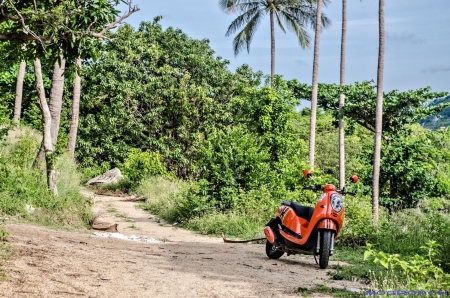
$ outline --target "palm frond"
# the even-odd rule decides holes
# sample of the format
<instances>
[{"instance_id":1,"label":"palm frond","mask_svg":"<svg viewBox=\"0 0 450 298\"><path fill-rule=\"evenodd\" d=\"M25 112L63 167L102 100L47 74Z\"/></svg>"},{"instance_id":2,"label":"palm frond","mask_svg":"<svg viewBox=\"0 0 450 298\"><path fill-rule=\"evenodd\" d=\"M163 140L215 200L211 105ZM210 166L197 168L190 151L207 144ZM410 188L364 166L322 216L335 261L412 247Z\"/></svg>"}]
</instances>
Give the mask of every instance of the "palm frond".
<instances>
[{"instance_id":1,"label":"palm frond","mask_svg":"<svg viewBox=\"0 0 450 298\"><path fill-rule=\"evenodd\" d=\"M226 13L239 13L247 11L261 5L260 1L250 0L220 0L219 3L219 7Z\"/></svg>"},{"instance_id":2,"label":"palm frond","mask_svg":"<svg viewBox=\"0 0 450 298\"><path fill-rule=\"evenodd\" d=\"M239 34L234 38L233 43L233 47L235 55L235 56L245 47L246 47L248 52L250 51L250 44L253 37L261 21L264 14L264 11L259 10L247 24Z\"/></svg>"},{"instance_id":3,"label":"palm frond","mask_svg":"<svg viewBox=\"0 0 450 298\"><path fill-rule=\"evenodd\" d=\"M238 30L241 27L252 19L255 15L256 14L262 10L258 7L256 7L244 13L236 18L230 25L226 33L226 37L232 34Z\"/></svg>"},{"instance_id":4,"label":"palm frond","mask_svg":"<svg viewBox=\"0 0 450 298\"><path fill-rule=\"evenodd\" d=\"M286 31L281 20L280 13L280 11L276 9L273 9L273 12L274 10L276 16L277 22L279 26L284 33L286 33Z\"/></svg>"},{"instance_id":5,"label":"palm frond","mask_svg":"<svg viewBox=\"0 0 450 298\"><path fill-rule=\"evenodd\" d=\"M288 29L296 34L299 43L303 50L310 46L310 37L305 27L306 24L297 18L293 15L291 15L285 12L280 12L281 16Z\"/></svg>"},{"instance_id":6,"label":"palm frond","mask_svg":"<svg viewBox=\"0 0 450 298\"><path fill-rule=\"evenodd\" d=\"M301 7L293 6L295 7L290 7L285 9L285 11L291 15L293 15L298 19L305 23L306 24L310 24L313 29L315 29L316 25L316 21L317 11L315 7L311 7L305 6ZM322 28L325 29L330 27L331 25L331 21L326 15L322 13L321 16Z\"/></svg>"}]
</instances>

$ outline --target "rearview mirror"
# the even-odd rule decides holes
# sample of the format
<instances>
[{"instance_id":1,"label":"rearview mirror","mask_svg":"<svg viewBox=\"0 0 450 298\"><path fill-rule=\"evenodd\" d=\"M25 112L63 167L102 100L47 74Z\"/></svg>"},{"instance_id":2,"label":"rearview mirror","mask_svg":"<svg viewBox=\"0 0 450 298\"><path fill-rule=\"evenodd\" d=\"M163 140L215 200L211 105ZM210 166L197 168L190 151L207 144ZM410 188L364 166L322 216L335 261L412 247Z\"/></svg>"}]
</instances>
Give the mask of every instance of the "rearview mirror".
<instances>
[{"instance_id":1,"label":"rearview mirror","mask_svg":"<svg viewBox=\"0 0 450 298\"><path fill-rule=\"evenodd\" d=\"M350 178L351 183L357 183L359 179L358 176L354 175L353 174Z\"/></svg>"},{"instance_id":2,"label":"rearview mirror","mask_svg":"<svg viewBox=\"0 0 450 298\"><path fill-rule=\"evenodd\" d=\"M312 175L310 170L304 170L303 173L304 178L310 178Z\"/></svg>"}]
</instances>

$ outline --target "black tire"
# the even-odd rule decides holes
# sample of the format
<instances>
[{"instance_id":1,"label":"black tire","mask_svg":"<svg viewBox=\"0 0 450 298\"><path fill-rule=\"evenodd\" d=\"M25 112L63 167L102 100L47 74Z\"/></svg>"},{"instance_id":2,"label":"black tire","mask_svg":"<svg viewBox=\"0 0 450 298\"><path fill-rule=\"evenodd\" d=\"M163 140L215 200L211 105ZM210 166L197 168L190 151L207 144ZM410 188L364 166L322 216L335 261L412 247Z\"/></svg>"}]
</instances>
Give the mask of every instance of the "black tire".
<instances>
[{"instance_id":1,"label":"black tire","mask_svg":"<svg viewBox=\"0 0 450 298\"><path fill-rule=\"evenodd\" d=\"M274 250L273 248L273 244L271 244L267 239L266 244L266 255L271 259L278 259L285 253L282 251L278 250Z\"/></svg>"},{"instance_id":2,"label":"black tire","mask_svg":"<svg viewBox=\"0 0 450 298\"><path fill-rule=\"evenodd\" d=\"M322 234L320 235L321 239L320 238L321 246L319 260L319 265L321 269L326 269L328 265L329 261L331 245L331 243L333 235L332 231L326 230L324 230L319 232Z\"/></svg>"}]
</instances>

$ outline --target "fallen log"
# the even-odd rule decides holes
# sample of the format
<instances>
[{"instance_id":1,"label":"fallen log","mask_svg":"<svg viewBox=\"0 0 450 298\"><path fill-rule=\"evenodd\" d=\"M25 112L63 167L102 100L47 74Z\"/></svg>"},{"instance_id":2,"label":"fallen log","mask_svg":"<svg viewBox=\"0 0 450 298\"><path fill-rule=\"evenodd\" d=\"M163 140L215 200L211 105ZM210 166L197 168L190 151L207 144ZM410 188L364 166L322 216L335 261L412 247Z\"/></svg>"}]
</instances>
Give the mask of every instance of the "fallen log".
<instances>
[{"instance_id":1,"label":"fallen log","mask_svg":"<svg viewBox=\"0 0 450 298\"><path fill-rule=\"evenodd\" d=\"M258 238L247 240L231 240L226 238L224 234L225 233L222 233L222 237L224 242L227 243L247 243L251 242L264 240L267 238L263 237L265 238Z\"/></svg>"}]
</instances>

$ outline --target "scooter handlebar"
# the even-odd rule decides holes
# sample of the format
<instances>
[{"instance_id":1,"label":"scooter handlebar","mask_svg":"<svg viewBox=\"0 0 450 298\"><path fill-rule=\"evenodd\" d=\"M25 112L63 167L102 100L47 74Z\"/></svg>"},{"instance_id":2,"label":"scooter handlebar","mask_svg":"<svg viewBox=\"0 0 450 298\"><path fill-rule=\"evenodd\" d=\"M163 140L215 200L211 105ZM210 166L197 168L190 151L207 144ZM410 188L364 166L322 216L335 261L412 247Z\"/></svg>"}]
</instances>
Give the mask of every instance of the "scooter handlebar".
<instances>
[{"instance_id":1,"label":"scooter handlebar","mask_svg":"<svg viewBox=\"0 0 450 298\"><path fill-rule=\"evenodd\" d=\"M354 192L350 192L346 190L338 190L337 192L343 195L345 195L349 194L354 196L357 194Z\"/></svg>"},{"instance_id":2,"label":"scooter handlebar","mask_svg":"<svg viewBox=\"0 0 450 298\"><path fill-rule=\"evenodd\" d=\"M303 190L308 190L317 191L322 190L322 186L320 185L310 185L312 186L303 187Z\"/></svg>"}]
</instances>

